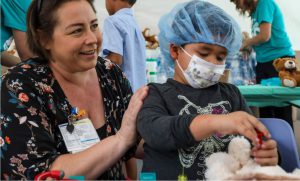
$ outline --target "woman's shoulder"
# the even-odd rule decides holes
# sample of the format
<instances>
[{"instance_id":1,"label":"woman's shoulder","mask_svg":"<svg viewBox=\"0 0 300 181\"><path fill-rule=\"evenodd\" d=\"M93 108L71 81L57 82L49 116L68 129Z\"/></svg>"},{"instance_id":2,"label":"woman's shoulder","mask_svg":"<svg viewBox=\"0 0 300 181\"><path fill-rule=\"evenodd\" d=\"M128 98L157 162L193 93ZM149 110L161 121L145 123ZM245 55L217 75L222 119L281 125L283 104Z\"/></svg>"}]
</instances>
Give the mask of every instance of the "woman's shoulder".
<instances>
[{"instance_id":1,"label":"woman's shoulder","mask_svg":"<svg viewBox=\"0 0 300 181\"><path fill-rule=\"evenodd\" d=\"M102 58L103 57L98 57L97 66L96 64L96 69L98 73L98 77L107 84L109 85L116 86L115 84L123 84L120 86L124 85L129 86L130 83L129 82L126 77L124 73L119 66L108 59Z\"/></svg>"},{"instance_id":2,"label":"woman's shoulder","mask_svg":"<svg viewBox=\"0 0 300 181\"><path fill-rule=\"evenodd\" d=\"M112 76L125 77L125 75L120 66L116 64L110 60L105 58L99 57L98 56L97 65L96 64L98 70L99 69L101 73L107 76L107 74L111 75Z\"/></svg>"},{"instance_id":3,"label":"woman's shoulder","mask_svg":"<svg viewBox=\"0 0 300 181\"><path fill-rule=\"evenodd\" d=\"M7 70L9 71L2 76L2 80L9 79L13 79L11 78L18 79L24 79L41 80L47 78L50 74L50 69L47 63L41 59L39 58L32 58L25 61L20 62L20 63L13 67Z\"/></svg>"}]
</instances>

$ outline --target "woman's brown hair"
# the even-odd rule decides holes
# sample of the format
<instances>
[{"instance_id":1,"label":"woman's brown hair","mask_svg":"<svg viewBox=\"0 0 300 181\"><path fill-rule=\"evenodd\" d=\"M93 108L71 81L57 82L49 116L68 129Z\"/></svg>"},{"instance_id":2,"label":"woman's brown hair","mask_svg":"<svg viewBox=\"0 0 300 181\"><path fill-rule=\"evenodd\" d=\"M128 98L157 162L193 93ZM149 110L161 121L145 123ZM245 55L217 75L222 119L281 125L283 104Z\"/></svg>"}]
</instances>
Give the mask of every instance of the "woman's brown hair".
<instances>
[{"instance_id":1,"label":"woman's brown hair","mask_svg":"<svg viewBox=\"0 0 300 181\"><path fill-rule=\"evenodd\" d=\"M242 6L241 8L240 1L241 0L229 0L232 2L236 5L236 9L241 13L239 14L245 15L247 12L249 16L255 11L257 4L258 0L257 1L255 0L244 0L243 8Z\"/></svg>"},{"instance_id":2,"label":"woman's brown hair","mask_svg":"<svg viewBox=\"0 0 300 181\"><path fill-rule=\"evenodd\" d=\"M56 14L57 10L65 3L72 1L79 1L77 0L33 0L28 10L27 15L27 42L30 49L33 53L39 57L48 61L49 57L49 53L41 43L41 39L46 40L46 41L51 40L54 30L55 26L57 25L58 21ZM97 13L93 4L93 0L86 0L91 6L94 12Z\"/></svg>"}]
</instances>

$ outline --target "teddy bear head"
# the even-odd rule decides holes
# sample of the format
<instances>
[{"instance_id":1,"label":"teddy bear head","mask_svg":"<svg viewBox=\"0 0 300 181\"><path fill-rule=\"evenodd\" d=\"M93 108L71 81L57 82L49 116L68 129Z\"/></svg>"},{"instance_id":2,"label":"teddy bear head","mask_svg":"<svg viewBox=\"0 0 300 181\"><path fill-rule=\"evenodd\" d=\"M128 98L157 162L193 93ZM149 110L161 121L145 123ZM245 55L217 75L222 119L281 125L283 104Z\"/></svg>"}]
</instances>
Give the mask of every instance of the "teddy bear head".
<instances>
[{"instance_id":1,"label":"teddy bear head","mask_svg":"<svg viewBox=\"0 0 300 181\"><path fill-rule=\"evenodd\" d=\"M295 70L297 69L296 65L297 63L295 58L281 58L274 60L273 65L278 72L281 71L286 70L290 71Z\"/></svg>"},{"instance_id":2,"label":"teddy bear head","mask_svg":"<svg viewBox=\"0 0 300 181\"><path fill-rule=\"evenodd\" d=\"M295 58L281 58L274 60L273 65L275 68L279 73L279 77L281 80L283 86L289 87L293 87L300 86L300 71L298 70L297 69L297 65L296 67L297 62Z\"/></svg>"}]
</instances>

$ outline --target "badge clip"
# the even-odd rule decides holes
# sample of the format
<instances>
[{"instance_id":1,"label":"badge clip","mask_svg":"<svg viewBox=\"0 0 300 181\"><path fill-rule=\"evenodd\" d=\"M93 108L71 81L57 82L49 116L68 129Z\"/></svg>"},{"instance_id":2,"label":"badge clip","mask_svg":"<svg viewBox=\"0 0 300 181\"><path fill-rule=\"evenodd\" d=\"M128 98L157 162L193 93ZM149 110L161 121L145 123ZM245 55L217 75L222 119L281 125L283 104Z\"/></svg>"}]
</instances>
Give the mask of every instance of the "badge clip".
<instances>
[{"instance_id":1,"label":"badge clip","mask_svg":"<svg viewBox=\"0 0 300 181\"><path fill-rule=\"evenodd\" d=\"M73 123L86 114L86 111L84 110L79 110L78 107L72 107L71 112L71 113L68 117L68 124L66 128L69 133L72 133L74 131L74 127Z\"/></svg>"}]
</instances>

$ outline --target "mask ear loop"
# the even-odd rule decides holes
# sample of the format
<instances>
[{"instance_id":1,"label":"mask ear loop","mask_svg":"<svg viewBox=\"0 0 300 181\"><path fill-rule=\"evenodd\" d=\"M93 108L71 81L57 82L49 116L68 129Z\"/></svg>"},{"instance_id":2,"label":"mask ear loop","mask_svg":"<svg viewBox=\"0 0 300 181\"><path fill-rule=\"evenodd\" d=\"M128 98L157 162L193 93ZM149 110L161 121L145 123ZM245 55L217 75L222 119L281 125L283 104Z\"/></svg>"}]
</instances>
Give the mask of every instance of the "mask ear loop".
<instances>
[{"instance_id":1,"label":"mask ear loop","mask_svg":"<svg viewBox=\"0 0 300 181\"><path fill-rule=\"evenodd\" d=\"M184 50L182 46L177 46L179 47L175 46L173 48L174 52L175 50L178 54L177 50L178 52L178 47L184 51L184 53L185 53L189 56L191 57L191 55L187 52ZM184 73L185 72L179 63L178 59L175 60L178 65L178 66L182 73Z\"/></svg>"},{"instance_id":2,"label":"mask ear loop","mask_svg":"<svg viewBox=\"0 0 300 181\"><path fill-rule=\"evenodd\" d=\"M191 56L181 45L180 47L182 51L183 49L183 52L189 56L191 58L192 58L192 54Z\"/></svg>"},{"instance_id":3,"label":"mask ear loop","mask_svg":"<svg viewBox=\"0 0 300 181\"><path fill-rule=\"evenodd\" d=\"M182 72L183 74L184 72L184 71L179 63L177 59L176 58L176 63L177 63L179 68Z\"/></svg>"}]
</instances>

